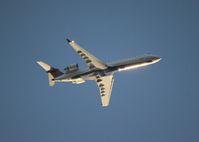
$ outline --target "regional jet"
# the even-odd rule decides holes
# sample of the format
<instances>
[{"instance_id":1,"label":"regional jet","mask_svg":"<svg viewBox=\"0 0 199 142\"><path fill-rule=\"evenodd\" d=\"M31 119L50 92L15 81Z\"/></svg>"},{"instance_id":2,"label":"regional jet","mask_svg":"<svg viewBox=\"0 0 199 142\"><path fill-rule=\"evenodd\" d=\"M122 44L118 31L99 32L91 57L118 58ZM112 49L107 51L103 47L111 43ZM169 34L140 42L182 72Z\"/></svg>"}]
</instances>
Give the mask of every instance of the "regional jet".
<instances>
[{"instance_id":1,"label":"regional jet","mask_svg":"<svg viewBox=\"0 0 199 142\"><path fill-rule=\"evenodd\" d=\"M106 64L84 49L74 41L72 41L68 39L66 39L70 46L81 56L88 66L88 68L84 70L80 70L77 64L70 65L65 68L64 71L62 71L47 64L42 61L37 61L38 64L47 72L48 76L49 87L55 85L55 83L60 82L68 82L72 83L77 84L83 83L88 80L94 80L99 88L101 100L101 103L103 107L108 107L111 96L112 88L114 80L113 76L115 72L138 68L141 67L156 63L161 60L161 58L156 56L150 55L146 55L139 57L134 58Z\"/></svg>"}]
</instances>

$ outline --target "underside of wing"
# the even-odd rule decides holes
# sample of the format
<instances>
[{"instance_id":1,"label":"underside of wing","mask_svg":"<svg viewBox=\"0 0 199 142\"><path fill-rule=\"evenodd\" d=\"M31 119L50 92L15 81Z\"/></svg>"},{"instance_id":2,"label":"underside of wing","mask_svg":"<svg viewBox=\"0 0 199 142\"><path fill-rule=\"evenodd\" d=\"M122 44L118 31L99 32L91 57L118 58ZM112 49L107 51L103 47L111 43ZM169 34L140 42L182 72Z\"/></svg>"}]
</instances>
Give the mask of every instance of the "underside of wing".
<instances>
[{"instance_id":1,"label":"underside of wing","mask_svg":"<svg viewBox=\"0 0 199 142\"><path fill-rule=\"evenodd\" d=\"M89 67L90 68L106 69L107 67L108 66L94 56L87 51L82 48L76 43L74 41L70 41L68 38L67 40L71 47L73 47L73 48L85 61Z\"/></svg>"},{"instance_id":2,"label":"underside of wing","mask_svg":"<svg viewBox=\"0 0 199 142\"><path fill-rule=\"evenodd\" d=\"M99 88L100 92L101 100L103 108L104 107L108 106L109 104L110 99L111 97L113 82L114 82L113 75L108 75L110 76L99 77L101 76L96 76L96 82Z\"/></svg>"}]
</instances>

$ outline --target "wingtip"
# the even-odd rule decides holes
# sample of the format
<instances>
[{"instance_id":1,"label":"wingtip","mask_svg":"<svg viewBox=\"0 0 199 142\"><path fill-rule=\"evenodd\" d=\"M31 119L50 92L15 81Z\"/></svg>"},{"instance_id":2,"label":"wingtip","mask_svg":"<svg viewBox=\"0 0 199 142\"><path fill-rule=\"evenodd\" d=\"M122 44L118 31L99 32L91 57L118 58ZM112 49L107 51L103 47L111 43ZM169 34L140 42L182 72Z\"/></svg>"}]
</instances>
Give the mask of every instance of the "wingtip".
<instances>
[{"instance_id":1,"label":"wingtip","mask_svg":"<svg viewBox=\"0 0 199 142\"><path fill-rule=\"evenodd\" d=\"M68 43L72 42L70 39L66 38L66 40Z\"/></svg>"},{"instance_id":2,"label":"wingtip","mask_svg":"<svg viewBox=\"0 0 199 142\"><path fill-rule=\"evenodd\" d=\"M37 64L39 64L43 61L37 60L39 61L36 61Z\"/></svg>"},{"instance_id":3,"label":"wingtip","mask_svg":"<svg viewBox=\"0 0 199 142\"><path fill-rule=\"evenodd\" d=\"M102 104L102 107L105 108L109 106L109 103L105 103L107 104Z\"/></svg>"}]
</instances>

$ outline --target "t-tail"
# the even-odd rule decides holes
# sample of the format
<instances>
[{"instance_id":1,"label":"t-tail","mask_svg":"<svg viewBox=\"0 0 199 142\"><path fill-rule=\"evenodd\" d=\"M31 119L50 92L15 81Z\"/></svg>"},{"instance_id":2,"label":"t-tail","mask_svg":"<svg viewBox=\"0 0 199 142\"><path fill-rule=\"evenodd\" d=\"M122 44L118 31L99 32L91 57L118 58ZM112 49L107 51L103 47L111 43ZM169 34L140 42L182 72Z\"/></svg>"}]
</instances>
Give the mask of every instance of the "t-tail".
<instances>
[{"instance_id":1,"label":"t-tail","mask_svg":"<svg viewBox=\"0 0 199 142\"><path fill-rule=\"evenodd\" d=\"M63 74L60 70L50 66L50 65L47 64L41 61L37 61L37 65L38 63L48 74L49 87L50 86L54 86L55 84L55 82L54 78L55 78Z\"/></svg>"}]
</instances>

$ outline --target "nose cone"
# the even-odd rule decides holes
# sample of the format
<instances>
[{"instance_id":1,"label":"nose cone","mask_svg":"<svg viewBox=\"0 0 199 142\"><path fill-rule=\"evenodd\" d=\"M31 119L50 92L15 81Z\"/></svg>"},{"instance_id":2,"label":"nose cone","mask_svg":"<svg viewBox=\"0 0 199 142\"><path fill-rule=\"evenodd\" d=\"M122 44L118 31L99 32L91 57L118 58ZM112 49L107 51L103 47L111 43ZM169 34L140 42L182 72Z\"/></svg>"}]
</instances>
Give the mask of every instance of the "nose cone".
<instances>
[{"instance_id":1,"label":"nose cone","mask_svg":"<svg viewBox=\"0 0 199 142\"><path fill-rule=\"evenodd\" d=\"M160 61L162 59L159 57L155 56L153 60L153 63L156 63Z\"/></svg>"}]
</instances>

